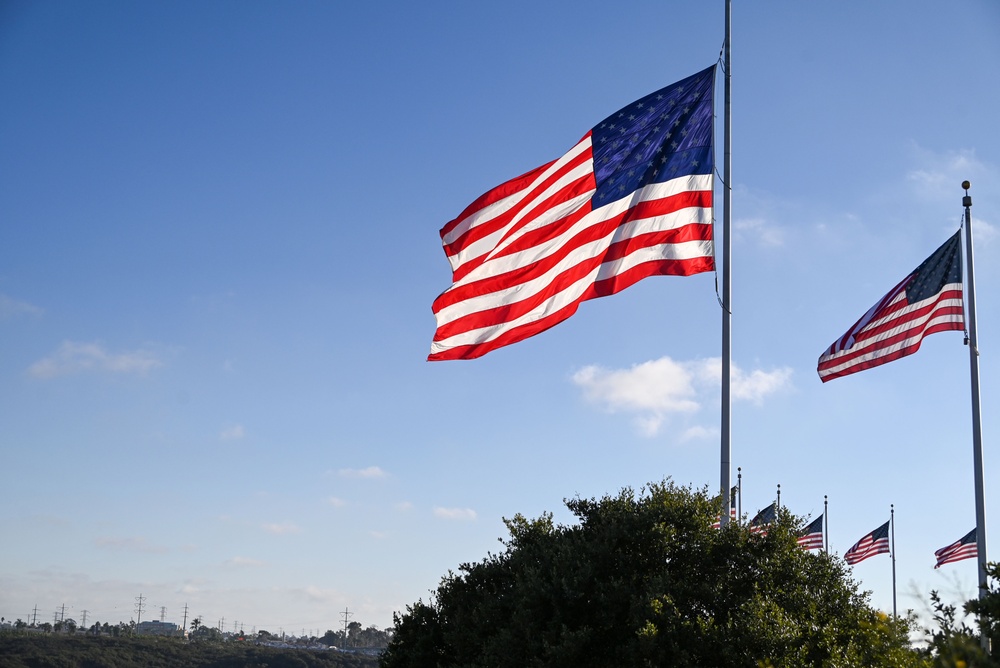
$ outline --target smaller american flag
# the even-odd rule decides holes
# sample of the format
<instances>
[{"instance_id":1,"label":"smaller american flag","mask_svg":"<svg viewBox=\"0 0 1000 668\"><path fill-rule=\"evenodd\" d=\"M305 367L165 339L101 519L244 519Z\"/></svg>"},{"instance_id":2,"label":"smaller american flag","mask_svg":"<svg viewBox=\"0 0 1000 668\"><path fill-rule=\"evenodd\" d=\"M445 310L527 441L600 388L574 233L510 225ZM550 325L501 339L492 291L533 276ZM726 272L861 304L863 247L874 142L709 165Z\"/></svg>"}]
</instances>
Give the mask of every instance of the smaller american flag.
<instances>
[{"instance_id":1,"label":"smaller american flag","mask_svg":"<svg viewBox=\"0 0 1000 668\"><path fill-rule=\"evenodd\" d=\"M737 516L737 499L738 487L733 485L730 495L730 519L735 520ZM721 519L718 519L713 523L712 528L719 529L721 526Z\"/></svg>"},{"instance_id":2,"label":"smaller american flag","mask_svg":"<svg viewBox=\"0 0 1000 668\"><path fill-rule=\"evenodd\" d=\"M834 342L819 358L817 371L822 382L881 365L916 352L925 336L942 331L964 329L963 304L962 261L959 230L955 234L877 303L841 337Z\"/></svg>"},{"instance_id":3,"label":"smaller american flag","mask_svg":"<svg viewBox=\"0 0 1000 668\"><path fill-rule=\"evenodd\" d=\"M934 567L938 569L941 565L970 558L978 557L976 529L972 529L966 536L952 544L935 551L935 556L938 560Z\"/></svg>"},{"instance_id":4,"label":"smaller american flag","mask_svg":"<svg viewBox=\"0 0 1000 668\"><path fill-rule=\"evenodd\" d=\"M890 521L887 522L860 539L856 544L845 553L844 558L848 564L853 565L878 554L890 552L889 542L889 533Z\"/></svg>"},{"instance_id":5,"label":"smaller american flag","mask_svg":"<svg viewBox=\"0 0 1000 668\"><path fill-rule=\"evenodd\" d=\"M801 548L805 550L820 549L824 548L823 519L823 515L820 515L802 530L798 538L798 543Z\"/></svg>"},{"instance_id":6,"label":"smaller american flag","mask_svg":"<svg viewBox=\"0 0 1000 668\"><path fill-rule=\"evenodd\" d=\"M777 511L777 503L773 503L757 513L751 521L750 526L751 533L759 533L763 535L767 534L766 527L776 519Z\"/></svg>"}]
</instances>

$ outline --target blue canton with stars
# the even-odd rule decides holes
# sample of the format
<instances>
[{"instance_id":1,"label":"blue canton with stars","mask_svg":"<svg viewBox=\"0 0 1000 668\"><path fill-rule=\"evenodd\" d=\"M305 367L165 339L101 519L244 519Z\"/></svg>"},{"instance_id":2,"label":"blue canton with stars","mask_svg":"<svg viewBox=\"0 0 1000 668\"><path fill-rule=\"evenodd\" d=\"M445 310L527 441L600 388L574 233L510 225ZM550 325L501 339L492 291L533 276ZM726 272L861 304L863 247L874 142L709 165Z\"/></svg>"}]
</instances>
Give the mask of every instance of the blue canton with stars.
<instances>
[{"instance_id":1,"label":"blue canton with stars","mask_svg":"<svg viewBox=\"0 0 1000 668\"><path fill-rule=\"evenodd\" d=\"M714 168L713 133L714 110L713 101L715 65L701 72L646 96L613 114L592 129L592 151L597 188L593 198L595 208L616 200L651 183L664 182L677 177L694 174L711 174Z\"/></svg>"}]
</instances>

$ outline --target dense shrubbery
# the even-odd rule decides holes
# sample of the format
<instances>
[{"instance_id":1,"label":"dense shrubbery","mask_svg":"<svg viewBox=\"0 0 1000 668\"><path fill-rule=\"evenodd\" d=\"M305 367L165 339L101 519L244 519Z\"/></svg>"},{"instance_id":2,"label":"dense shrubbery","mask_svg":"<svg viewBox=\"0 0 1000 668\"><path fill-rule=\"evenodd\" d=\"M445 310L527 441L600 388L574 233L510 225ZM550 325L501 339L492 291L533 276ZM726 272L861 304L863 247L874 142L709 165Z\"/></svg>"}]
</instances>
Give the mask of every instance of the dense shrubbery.
<instances>
[{"instance_id":1,"label":"dense shrubbery","mask_svg":"<svg viewBox=\"0 0 1000 668\"><path fill-rule=\"evenodd\" d=\"M293 649L279 649L255 645L247 642L189 643L181 639L141 637L97 637L19 632L0 633L0 664L5 668L290 668L374 668L378 663L376 658L328 651L324 652Z\"/></svg>"},{"instance_id":2,"label":"dense shrubbery","mask_svg":"<svg viewBox=\"0 0 1000 668\"><path fill-rule=\"evenodd\" d=\"M930 651L913 649L909 637L918 633L913 618L896 619L871 607L841 558L799 549L796 539L801 520L783 512L763 535L736 523L723 530L711 528L722 504L702 491L679 487L668 481L598 500L572 499L566 504L579 521L572 526L554 525L551 513L530 521L521 516L506 521L510 536L501 552L447 574L430 600L409 605L405 614L395 616L394 636L382 658L382 668L514 668L560 666L586 668L667 666L747 668L770 667L906 667L994 665L977 653L973 633L953 626L929 637Z\"/></svg>"}]
</instances>

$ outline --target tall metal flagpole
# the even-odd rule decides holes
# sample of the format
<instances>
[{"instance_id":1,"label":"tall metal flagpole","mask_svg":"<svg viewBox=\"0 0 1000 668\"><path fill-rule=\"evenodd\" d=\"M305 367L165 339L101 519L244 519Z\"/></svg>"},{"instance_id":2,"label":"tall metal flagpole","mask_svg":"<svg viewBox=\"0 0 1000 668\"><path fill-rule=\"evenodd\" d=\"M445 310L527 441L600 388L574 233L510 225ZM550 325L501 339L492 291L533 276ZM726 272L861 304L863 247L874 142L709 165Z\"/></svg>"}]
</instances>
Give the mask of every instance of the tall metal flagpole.
<instances>
[{"instance_id":1,"label":"tall metal flagpole","mask_svg":"<svg viewBox=\"0 0 1000 668\"><path fill-rule=\"evenodd\" d=\"M829 533L828 529L829 525L828 514L828 496L824 494L824 536L825 544L824 551L828 553L829 551Z\"/></svg>"},{"instance_id":2,"label":"tall metal flagpole","mask_svg":"<svg viewBox=\"0 0 1000 668\"><path fill-rule=\"evenodd\" d=\"M965 287L965 297L968 309L968 342L970 354L970 367L972 402L972 420L976 515L976 522L979 598L983 598L987 591L987 544L985 514L984 475L981 414L980 399L979 357L976 314L973 243L971 220L972 197L967 193L971 185L969 181L963 181L962 186L966 193L962 200L965 212L967 283ZM983 648L989 651L989 639L981 629L981 643Z\"/></svg>"},{"instance_id":3,"label":"tall metal flagpole","mask_svg":"<svg viewBox=\"0 0 1000 668\"><path fill-rule=\"evenodd\" d=\"M721 457L721 498L725 499L731 487L731 407L730 384L731 350L731 200L732 193L731 184L731 0L725 0L724 116L723 219L722 328ZM722 514L721 526L725 527L729 520L728 511Z\"/></svg>"},{"instance_id":4,"label":"tall metal flagpole","mask_svg":"<svg viewBox=\"0 0 1000 668\"><path fill-rule=\"evenodd\" d=\"M890 504L890 522L891 544L892 579L893 597L893 616L897 617L896 574L896 555L894 539L894 504Z\"/></svg>"}]
</instances>

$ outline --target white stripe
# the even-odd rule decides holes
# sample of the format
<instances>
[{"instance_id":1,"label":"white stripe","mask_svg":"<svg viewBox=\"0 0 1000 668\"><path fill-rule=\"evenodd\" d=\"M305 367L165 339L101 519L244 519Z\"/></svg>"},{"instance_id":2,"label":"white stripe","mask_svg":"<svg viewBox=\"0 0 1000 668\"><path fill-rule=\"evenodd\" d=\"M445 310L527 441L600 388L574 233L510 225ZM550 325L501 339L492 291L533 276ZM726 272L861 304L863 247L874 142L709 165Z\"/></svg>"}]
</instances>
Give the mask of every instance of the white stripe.
<instances>
[{"instance_id":1,"label":"white stripe","mask_svg":"<svg viewBox=\"0 0 1000 668\"><path fill-rule=\"evenodd\" d=\"M665 183L650 184L628 197L623 198L590 212L560 234L541 245L483 263L448 289L453 290L460 286L485 278L502 274L545 258L567 245L572 238L592 225L598 224L621 214L638 203L662 199L685 192L712 190L712 175L695 177L681 177ZM643 232L672 229L693 222L707 223L711 221L711 208L690 207L668 215L651 217L643 220L658 221L655 225L648 225ZM685 211L703 211L710 215L697 214L697 218L677 219L676 214ZM625 230L627 226L620 226L619 230Z\"/></svg>"},{"instance_id":2,"label":"white stripe","mask_svg":"<svg viewBox=\"0 0 1000 668\"><path fill-rule=\"evenodd\" d=\"M521 301L545 289L556 277L569 268L597 256L608 248L612 241L622 240L652 231L672 229L690 223L708 223L711 219L711 208L692 207L666 215L631 221L612 230L604 237L576 248L544 274L532 279L494 292L463 300L442 309L436 313L438 326L457 319L465 315ZM478 279L528 264L546 256L568 242L561 236L552 243L512 255L518 260L511 264L505 258L485 264L453 285L445 294ZM689 259L712 254L712 241L696 241L669 245L679 248L676 255L670 255L665 259ZM635 266L623 263L625 257L613 263L608 263L609 268L599 276L605 278L620 271L615 266ZM631 255L645 251L637 248ZM642 262L657 258L643 258Z\"/></svg>"},{"instance_id":3,"label":"white stripe","mask_svg":"<svg viewBox=\"0 0 1000 668\"><path fill-rule=\"evenodd\" d=\"M602 264L563 290L545 301L531 311L513 320L461 333L443 340L432 342L432 355L454 347L491 341L510 329L542 319L564 307L579 300L580 296L600 277L609 277L640 263L660 259L689 259L712 255L712 242L700 240L678 244L663 244L639 250L620 260ZM453 319L485 309L468 307L469 302L486 300L482 298L475 300L467 300L448 308ZM442 319L442 312L438 312L438 328L447 321ZM518 295L519 299L507 298L507 303L521 300L529 295ZM509 298L511 291L517 292L518 287L503 291ZM501 303L494 303L491 307L495 308Z\"/></svg>"},{"instance_id":4,"label":"white stripe","mask_svg":"<svg viewBox=\"0 0 1000 668\"><path fill-rule=\"evenodd\" d=\"M917 330L913 335L890 346L880 347L872 351L851 359L839 365L824 368L820 373L821 378L841 371L894 353L923 338L925 330L933 325L946 322L963 323L961 315L943 315L932 312L927 315L935 317L924 320L924 324L920 325L914 320L912 328ZM941 305L961 305L961 300L945 300ZM870 345L876 345L879 340L883 340L885 336L871 340ZM900 327L892 330L893 334L905 328Z\"/></svg>"},{"instance_id":5,"label":"white stripe","mask_svg":"<svg viewBox=\"0 0 1000 668\"><path fill-rule=\"evenodd\" d=\"M565 167L567 163L576 158L581 152L589 150L592 141L588 135L523 189L511 195L469 215L444 236L442 241L445 246L453 243L469 231L502 215L521 202L538 185ZM592 171L592 160L588 160L561 177L541 195L535 199L541 199L583 175ZM448 257L454 271L470 259L476 258L489 248L476 252L472 247L480 247L481 241ZM514 220L499 231L488 238L502 238Z\"/></svg>"}]
</instances>

